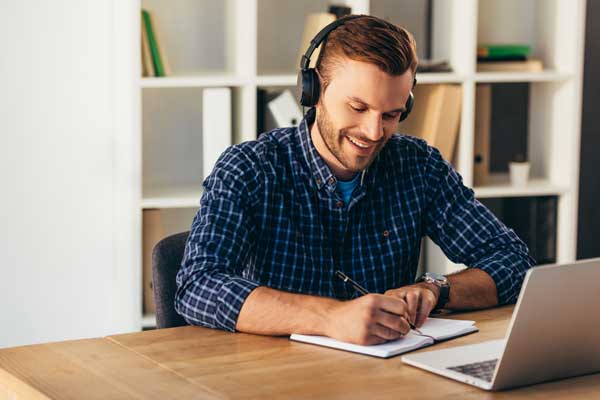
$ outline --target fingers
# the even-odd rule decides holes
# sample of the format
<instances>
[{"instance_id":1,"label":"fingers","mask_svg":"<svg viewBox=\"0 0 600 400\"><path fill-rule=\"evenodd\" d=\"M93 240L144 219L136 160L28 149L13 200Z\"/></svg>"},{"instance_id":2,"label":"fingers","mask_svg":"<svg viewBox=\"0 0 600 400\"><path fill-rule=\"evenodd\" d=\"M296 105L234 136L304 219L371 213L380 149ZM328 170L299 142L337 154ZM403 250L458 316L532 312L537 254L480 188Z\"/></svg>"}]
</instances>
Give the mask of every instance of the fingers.
<instances>
[{"instance_id":1,"label":"fingers","mask_svg":"<svg viewBox=\"0 0 600 400\"><path fill-rule=\"evenodd\" d=\"M427 319L429 315L429 312L426 313L421 311L418 311L417 314L415 324L414 322L415 327L419 328L424 324Z\"/></svg>"},{"instance_id":2,"label":"fingers","mask_svg":"<svg viewBox=\"0 0 600 400\"><path fill-rule=\"evenodd\" d=\"M417 311L421 308L421 298L420 291L410 291L406 293L405 297L407 305L409 320L410 323L414 325L416 320L417 315Z\"/></svg>"},{"instance_id":3,"label":"fingers","mask_svg":"<svg viewBox=\"0 0 600 400\"><path fill-rule=\"evenodd\" d=\"M377 300L379 304L378 303L378 308L389 313L409 318L406 301L402 298L380 295Z\"/></svg>"},{"instance_id":4,"label":"fingers","mask_svg":"<svg viewBox=\"0 0 600 400\"><path fill-rule=\"evenodd\" d=\"M419 306L417 309L416 318L414 324L417 328L422 326L435 306L437 300L434 294L426 289L421 293Z\"/></svg>"},{"instance_id":5,"label":"fingers","mask_svg":"<svg viewBox=\"0 0 600 400\"><path fill-rule=\"evenodd\" d=\"M408 322L408 316L404 315L400 316L393 314L380 310L375 315L375 319L378 324L402 335L406 335L411 329Z\"/></svg>"},{"instance_id":6,"label":"fingers","mask_svg":"<svg viewBox=\"0 0 600 400\"><path fill-rule=\"evenodd\" d=\"M375 336L382 339L386 341L391 340L395 340L400 338L404 335L402 333L388 327L384 326L380 324L373 324L370 329L371 336ZM398 318L401 319L403 318Z\"/></svg>"},{"instance_id":7,"label":"fingers","mask_svg":"<svg viewBox=\"0 0 600 400\"><path fill-rule=\"evenodd\" d=\"M408 286L398 289L388 290L385 294L389 297L391 297L404 300L406 303L407 319L418 328L424 324L435 304L437 300L434 294L429 289L413 286Z\"/></svg>"},{"instance_id":8,"label":"fingers","mask_svg":"<svg viewBox=\"0 0 600 400\"><path fill-rule=\"evenodd\" d=\"M388 340L375 335L369 335L366 339L364 343L364 345L373 345L382 344L388 341Z\"/></svg>"}]
</instances>

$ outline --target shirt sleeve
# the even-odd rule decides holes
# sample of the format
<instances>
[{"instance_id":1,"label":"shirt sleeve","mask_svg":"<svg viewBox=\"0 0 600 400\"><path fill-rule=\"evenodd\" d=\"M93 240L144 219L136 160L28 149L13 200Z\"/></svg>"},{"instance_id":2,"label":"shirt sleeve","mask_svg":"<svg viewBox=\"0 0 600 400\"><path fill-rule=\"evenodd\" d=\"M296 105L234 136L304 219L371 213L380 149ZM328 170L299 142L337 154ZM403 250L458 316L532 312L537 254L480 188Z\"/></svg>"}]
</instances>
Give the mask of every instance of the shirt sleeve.
<instances>
[{"instance_id":1,"label":"shirt sleeve","mask_svg":"<svg viewBox=\"0 0 600 400\"><path fill-rule=\"evenodd\" d=\"M472 268L478 268L489 274L496 284L499 305L512 303L517 300L526 271L534 265L535 261L529 254L528 248L512 229L507 227L488 209L475 198L473 190L464 186L460 176L435 148L429 147L425 177L427 189L426 234L439 246L451 261L464 264Z\"/></svg>"},{"instance_id":2,"label":"shirt sleeve","mask_svg":"<svg viewBox=\"0 0 600 400\"><path fill-rule=\"evenodd\" d=\"M251 173L251 161L234 146L224 152L215 165L213 171L205 181L199 209L192 223L181 268L176 278L177 288L175 303L176 310L189 324L221 329L234 332L239 313L245 300L252 290L259 286L256 282L243 277L243 271L248 259L255 231L251 219L252 200L255 196L258 185L256 172Z\"/></svg>"}]
</instances>

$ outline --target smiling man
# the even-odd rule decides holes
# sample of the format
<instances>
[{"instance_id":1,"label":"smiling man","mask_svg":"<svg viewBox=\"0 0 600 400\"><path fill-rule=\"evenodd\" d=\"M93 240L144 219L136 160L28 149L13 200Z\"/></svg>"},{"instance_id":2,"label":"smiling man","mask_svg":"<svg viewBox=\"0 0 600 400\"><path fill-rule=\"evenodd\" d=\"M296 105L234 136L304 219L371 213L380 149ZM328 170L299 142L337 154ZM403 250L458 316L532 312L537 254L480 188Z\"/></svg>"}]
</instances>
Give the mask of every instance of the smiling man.
<instances>
[{"instance_id":1,"label":"smiling man","mask_svg":"<svg viewBox=\"0 0 600 400\"><path fill-rule=\"evenodd\" d=\"M526 270L534 264L524 243L479 202L440 153L420 139L395 133L400 120L408 114L417 61L415 42L407 31L375 17L363 16L346 19L328 34L319 56L315 73L318 78L317 98L298 127L276 129L255 140L231 147L222 154L205 183L200 209L193 222L177 284L176 309L190 324L266 335L319 334L358 344L376 344L400 337L410 331L410 323L420 327L433 308L474 309L516 301ZM422 237L429 236L453 261L470 267L447 277L428 274L415 280ZM360 297L345 283L335 277L340 270L371 293Z\"/></svg>"}]
</instances>

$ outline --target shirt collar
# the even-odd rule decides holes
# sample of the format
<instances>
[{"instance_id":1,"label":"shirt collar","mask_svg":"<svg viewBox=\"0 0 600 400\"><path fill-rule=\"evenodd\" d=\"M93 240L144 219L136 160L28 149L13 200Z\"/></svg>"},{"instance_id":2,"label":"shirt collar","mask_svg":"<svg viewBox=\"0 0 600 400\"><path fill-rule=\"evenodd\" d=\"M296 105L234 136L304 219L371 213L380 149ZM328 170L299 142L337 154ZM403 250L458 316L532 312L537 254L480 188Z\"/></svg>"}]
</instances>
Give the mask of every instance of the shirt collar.
<instances>
[{"instance_id":1,"label":"shirt collar","mask_svg":"<svg viewBox=\"0 0 600 400\"><path fill-rule=\"evenodd\" d=\"M310 133L310 127L315 122L316 110L313 106L307 112L297 129L302 155L309 167L310 178L319 189L326 185L332 192L335 188L337 183L337 179L320 155L314 145ZM360 178L359 185L364 185L371 182L374 178L374 174L368 171L374 171L374 167L378 160L379 156L377 156L373 163L365 170L359 174Z\"/></svg>"}]
</instances>

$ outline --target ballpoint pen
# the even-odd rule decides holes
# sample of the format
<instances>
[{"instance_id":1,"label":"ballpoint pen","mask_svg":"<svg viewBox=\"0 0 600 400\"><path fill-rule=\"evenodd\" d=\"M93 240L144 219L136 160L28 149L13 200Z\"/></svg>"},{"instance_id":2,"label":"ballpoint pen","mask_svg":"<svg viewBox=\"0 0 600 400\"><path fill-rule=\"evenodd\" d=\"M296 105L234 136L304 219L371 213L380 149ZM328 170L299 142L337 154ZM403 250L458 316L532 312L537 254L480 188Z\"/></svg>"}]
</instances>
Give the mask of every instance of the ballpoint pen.
<instances>
[{"instance_id":1,"label":"ballpoint pen","mask_svg":"<svg viewBox=\"0 0 600 400\"><path fill-rule=\"evenodd\" d=\"M366 290L366 289L346 275L346 274L338 270L335 273L336 277L338 278L345 283L349 284L358 292L362 295L366 295L370 293ZM411 329L412 330L416 332L420 335L425 335L409 321L408 322Z\"/></svg>"}]
</instances>

